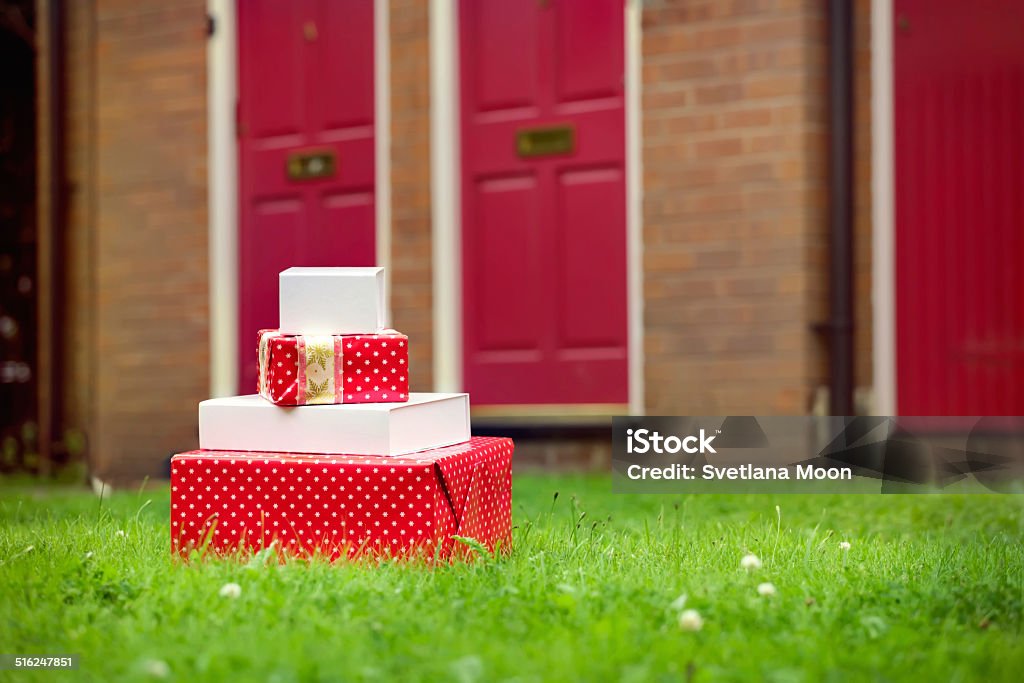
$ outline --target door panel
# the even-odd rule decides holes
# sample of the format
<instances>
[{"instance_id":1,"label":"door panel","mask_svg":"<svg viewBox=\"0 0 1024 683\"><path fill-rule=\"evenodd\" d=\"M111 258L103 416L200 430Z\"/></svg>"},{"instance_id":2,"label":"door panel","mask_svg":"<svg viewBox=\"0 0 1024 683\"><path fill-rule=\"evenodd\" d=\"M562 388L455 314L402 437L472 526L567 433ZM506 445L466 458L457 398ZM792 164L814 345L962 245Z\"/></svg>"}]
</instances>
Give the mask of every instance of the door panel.
<instances>
[{"instance_id":1,"label":"door panel","mask_svg":"<svg viewBox=\"0 0 1024 683\"><path fill-rule=\"evenodd\" d=\"M239 54L239 89L243 96L240 106L244 107L248 138L255 140L262 140L283 135L296 135L301 131L304 105L304 45L294 37L300 29L304 7L304 2L278 3L267 1L251 3L242 1L238 6ZM258 88L259 92L251 92L251 88Z\"/></svg>"},{"instance_id":2,"label":"door panel","mask_svg":"<svg viewBox=\"0 0 1024 683\"><path fill-rule=\"evenodd\" d=\"M626 327L625 306L607 308L596 303L613 301L622 296L622 287L626 274L622 236L623 228L618 218L624 211L623 178L619 168L569 171L559 177L560 204L558 218L559 224L564 227L558 249L559 262L560 326L559 346L564 349L604 348L613 353L619 341L614 333Z\"/></svg>"},{"instance_id":3,"label":"door panel","mask_svg":"<svg viewBox=\"0 0 1024 683\"><path fill-rule=\"evenodd\" d=\"M557 74L557 98L563 102L610 97L616 97L621 93L624 70L624 47L621 32L614 27L622 28L623 12L622 2L560 1L553 6L557 14L556 31L557 57L555 63Z\"/></svg>"},{"instance_id":4,"label":"door panel","mask_svg":"<svg viewBox=\"0 0 1024 683\"><path fill-rule=\"evenodd\" d=\"M538 342L538 329L533 320L542 295L538 286L537 237L538 216L536 178L529 176L486 180L478 186L478 257L489 265L489 269L476 271L478 276L474 289L477 293L476 317L480 322L479 349L485 352L534 349ZM487 311L501 311L502 315L487 315ZM520 229L525 221L526 231Z\"/></svg>"},{"instance_id":5,"label":"door panel","mask_svg":"<svg viewBox=\"0 0 1024 683\"><path fill-rule=\"evenodd\" d=\"M298 244L291 240L282 240L277 236L295 234L300 230L304 219L304 205L299 199L261 200L253 204L249 220L249 237L258 244L273 245L272 249L264 246L265 253L261 255L260 265L268 271L279 272L289 267L299 255ZM272 277L256 277L247 282L246 295L251 300L276 302L278 298L277 279ZM252 340L253 335L243 335L242 343ZM251 387L243 386L242 390L251 394Z\"/></svg>"},{"instance_id":6,"label":"door panel","mask_svg":"<svg viewBox=\"0 0 1024 683\"><path fill-rule=\"evenodd\" d=\"M623 0L553 0L549 2L508 2L504 0L463 0L460 4L462 141L464 382L477 404L620 404L628 401L626 274L625 149L623 83L624 47ZM516 137L525 130L558 128L574 137L574 148L555 153L524 157Z\"/></svg>"},{"instance_id":7,"label":"door panel","mask_svg":"<svg viewBox=\"0 0 1024 683\"><path fill-rule=\"evenodd\" d=\"M539 14L535 11L523 11L522 3L485 0L468 12L462 12L462 19L472 30L476 43L484 47L473 54L473 58L480 60L479 68L473 70L477 112L483 112L535 105L537 101L538 87L537 58L538 54L538 24Z\"/></svg>"},{"instance_id":8,"label":"door panel","mask_svg":"<svg viewBox=\"0 0 1024 683\"><path fill-rule=\"evenodd\" d=\"M252 393L256 379L256 330L278 326L278 272L290 266L369 266L375 264L373 3L362 0L246 0L238 2L239 86L238 118L240 227L239 234L239 391ZM333 174L296 179L287 172L297 154L321 154L313 163L326 169L326 158L333 158Z\"/></svg>"},{"instance_id":9,"label":"door panel","mask_svg":"<svg viewBox=\"0 0 1024 683\"><path fill-rule=\"evenodd\" d=\"M354 192L327 194L323 195L320 207L320 218L307 228L311 246L304 256L304 262L311 266L336 266L342 255L375 254L375 234L373 230L367 229L358 230L346 229L340 226L373 226L375 219L374 195L370 192Z\"/></svg>"},{"instance_id":10,"label":"door panel","mask_svg":"<svg viewBox=\"0 0 1024 683\"><path fill-rule=\"evenodd\" d=\"M1024 43L1020 39L1020 27L1024 25L1024 5L1014 0L988 0L963 4L955 0L895 0L894 45L896 225L897 390L899 413L910 415L1018 415L1024 413L1024 291L1019 280L1024 269L1024 126Z\"/></svg>"},{"instance_id":11,"label":"door panel","mask_svg":"<svg viewBox=\"0 0 1024 683\"><path fill-rule=\"evenodd\" d=\"M321 0L316 7L329 34L314 43L316 55L312 64L306 67L315 73L312 93L316 114L314 122L324 139L349 139L355 137L372 141L372 129L374 120L373 17L373 2L362 0Z\"/></svg>"}]
</instances>

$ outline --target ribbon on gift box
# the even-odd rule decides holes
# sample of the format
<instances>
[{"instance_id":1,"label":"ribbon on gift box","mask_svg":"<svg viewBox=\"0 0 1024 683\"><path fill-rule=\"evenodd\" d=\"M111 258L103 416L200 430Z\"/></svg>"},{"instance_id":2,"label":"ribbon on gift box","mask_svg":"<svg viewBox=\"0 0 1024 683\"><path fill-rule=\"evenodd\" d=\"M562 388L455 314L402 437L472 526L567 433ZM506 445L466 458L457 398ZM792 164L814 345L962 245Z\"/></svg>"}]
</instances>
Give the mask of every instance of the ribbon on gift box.
<instances>
[{"instance_id":1,"label":"ribbon on gift box","mask_svg":"<svg viewBox=\"0 0 1024 683\"><path fill-rule=\"evenodd\" d=\"M305 405L377 402L403 402L408 400L407 361L408 356L407 337L388 328L372 334L354 335L284 335L274 330L261 330L259 334L259 368L258 391L264 398L281 405Z\"/></svg>"}]
</instances>

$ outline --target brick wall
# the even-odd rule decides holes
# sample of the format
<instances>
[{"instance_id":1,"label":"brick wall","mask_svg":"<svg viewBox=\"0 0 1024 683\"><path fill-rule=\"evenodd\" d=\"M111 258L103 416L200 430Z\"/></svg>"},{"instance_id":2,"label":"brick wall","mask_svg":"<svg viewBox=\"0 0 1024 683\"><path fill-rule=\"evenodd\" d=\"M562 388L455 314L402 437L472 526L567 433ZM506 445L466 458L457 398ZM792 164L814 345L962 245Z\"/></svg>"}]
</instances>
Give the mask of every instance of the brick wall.
<instances>
[{"instance_id":1,"label":"brick wall","mask_svg":"<svg viewBox=\"0 0 1024 683\"><path fill-rule=\"evenodd\" d=\"M813 388L824 381L824 347L809 326L824 316L827 284L824 277L826 251L824 21L822 2L804 1L691 2L654 0L644 3L642 68L646 388L649 414L802 413L809 410Z\"/></svg>"},{"instance_id":2,"label":"brick wall","mask_svg":"<svg viewBox=\"0 0 1024 683\"><path fill-rule=\"evenodd\" d=\"M412 391L428 391L432 389L432 299L429 119L429 41L428 4L420 0L390 0L391 92L392 237L391 264L391 297L394 327L410 337L410 379Z\"/></svg>"},{"instance_id":3,"label":"brick wall","mask_svg":"<svg viewBox=\"0 0 1024 683\"><path fill-rule=\"evenodd\" d=\"M854 145L855 217L854 221L855 279L855 381L857 387L871 387L873 383L872 342L873 321L871 270L872 266L871 165L871 27L870 22L871 0L855 0L854 13L855 76L854 81Z\"/></svg>"},{"instance_id":4,"label":"brick wall","mask_svg":"<svg viewBox=\"0 0 1024 683\"><path fill-rule=\"evenodd\" d=\"M163 462L173 451L195 447L197 440L197 403L208 396L208 289L206 179L206 10L204 0L168 3L157 0L97 0L93 20L95 28L93 126L95 150L91 176L95 191L91 220L80 226L92 231L93 380L89 389L93 415L90 432L92 463L96 474L128 479L163 472Z\"/></svg>"},{"instance_id":5,"label":"brick wall","mask_svg":"<svg viewBox=\"0 0 1024 683\"><path fill-rule=\"evenodd\" d=\"M92 417L91 410L94 328L94 305L93 238L92 223L95 189L91 181L95 150L93 134L95 102L94 82L95 46L95 9L93 0L83 0L75 3L66 4L66 62L68 70L66 104L66 166L68 177L68 232L65 305L65 341L63 345L65 369L68 380L63 398L66 427L86 432Z\"/></svg>"}]
</instances>

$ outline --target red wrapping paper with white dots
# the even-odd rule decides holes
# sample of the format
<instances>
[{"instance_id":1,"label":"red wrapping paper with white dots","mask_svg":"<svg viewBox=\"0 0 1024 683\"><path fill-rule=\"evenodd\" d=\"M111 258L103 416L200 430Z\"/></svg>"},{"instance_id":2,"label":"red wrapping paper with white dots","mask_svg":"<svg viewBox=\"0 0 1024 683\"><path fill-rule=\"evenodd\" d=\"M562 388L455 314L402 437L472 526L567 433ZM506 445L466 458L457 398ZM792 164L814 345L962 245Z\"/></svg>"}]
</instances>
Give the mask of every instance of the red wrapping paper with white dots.
<instances>
[{"instance_id":1,"label":"red wrapping paper with white dots","mask_svg":"<svg viewBox=\"0 0 1024 683\"><path fill-rule=\"evenodd\" d=\"M408 337L392 330L356 335L285 335L276 330L261 330L258 334L258 354L259 364L258 393L273 404L290 406L343 403L386 403L407 401L409 394L408 369Z\"/></svg>"},{"instance_id":2,"label":"red wrapping paper with white dots","mask_svg":"<svg viewBox=\"0 0 1024 683\"><path fill-rule=\"evenodd\" d=\"M203 553L254 552L272 545L287 554L301 556L317 555L333 559L361 556L419 557L428 561L468 556L468 546L455 541L455 535L473 538L492 550L510 551L511 546L511 461L514 444L507 438L475 437L466 443L395 457L200 450L174 455L171 464L171 551L187 558L194 550Z\"/></svg>"}]
</instances>

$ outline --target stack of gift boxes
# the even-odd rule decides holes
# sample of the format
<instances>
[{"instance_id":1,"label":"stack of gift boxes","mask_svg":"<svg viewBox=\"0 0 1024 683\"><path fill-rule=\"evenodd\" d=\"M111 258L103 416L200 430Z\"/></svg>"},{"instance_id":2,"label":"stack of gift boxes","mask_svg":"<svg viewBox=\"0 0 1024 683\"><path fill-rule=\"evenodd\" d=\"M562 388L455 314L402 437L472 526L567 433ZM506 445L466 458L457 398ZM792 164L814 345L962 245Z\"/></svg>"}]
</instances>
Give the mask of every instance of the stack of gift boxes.
<instances>
[{"instance_id":1,"label":"stack of gift boxes","mask_svg":"<svg viewBox=\"0 0 1024 683\"><path fill-rule=\"evenodd\" d=\"M258 394L205 400L199 404L199 449L172 457L171 538L175 553L253 551L274 546L290 554L335 558L362 555L447 558L469 546L456 543L455 535L474 539L491 549L511 547L511 439L470 437L468 394L409 393L408 337L388 328L383 268L291 268L279 274L280 328L257 333L259 367Z\"/></svg>"}]
</instances>

